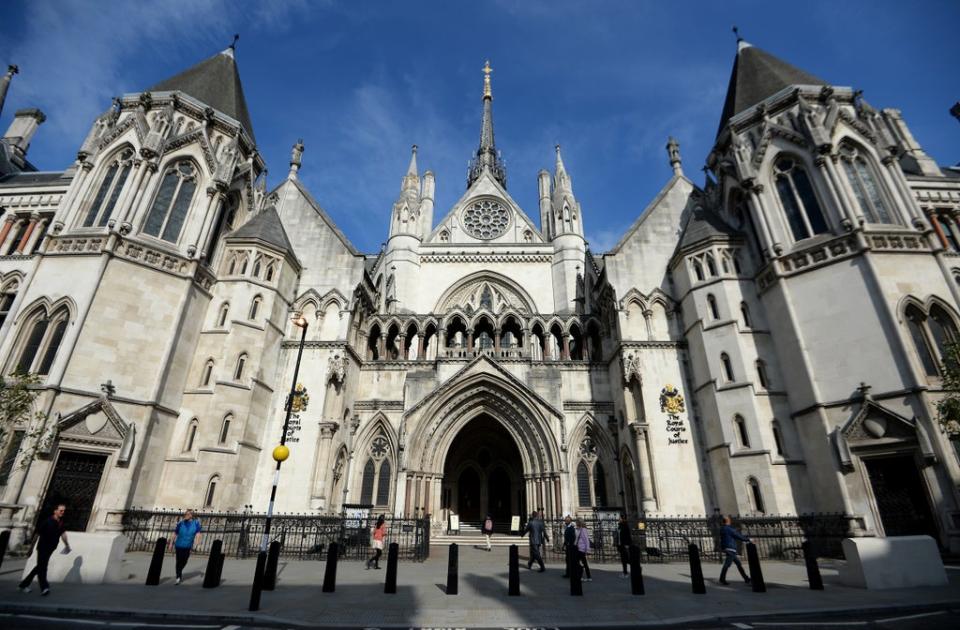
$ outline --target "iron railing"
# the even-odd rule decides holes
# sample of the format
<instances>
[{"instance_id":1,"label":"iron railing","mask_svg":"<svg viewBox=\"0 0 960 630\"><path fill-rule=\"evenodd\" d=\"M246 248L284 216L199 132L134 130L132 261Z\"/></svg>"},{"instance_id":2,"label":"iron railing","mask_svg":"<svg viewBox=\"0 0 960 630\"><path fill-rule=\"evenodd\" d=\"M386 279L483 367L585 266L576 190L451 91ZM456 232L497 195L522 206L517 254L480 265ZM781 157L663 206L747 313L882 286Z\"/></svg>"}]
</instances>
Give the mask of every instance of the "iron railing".
<instances>
[{"instance_id":1,"label":"iron railing","mask_svg":"<svg viewBox=\"0 0 960 630\"><path fill-rule=\"evenodd\" d=\"M337 542L340 549L339 558L356 560L365 558L370 554L371 536L375 518L331 515L279 514L273 516L270 539L281 541L281 557L301 559L326 559L326 550L330 543ZM266 518L266 514L247 512L209 512L197 511L194 516L201 521L202 532L194 547L194 553L207 554L214 540L223 540L223 554L241 558L256 555L260 548ZM126 511L122 518L123 532L129 539L127 551L152 551L157 539L162 536L172 541L174 528L183 515L181 510L151 510L134 508ZM385 544L398 543L400 559L423 561L429 557L429 515L422 518L400 518L386 515L385 520L387 527Z\"/></svg>"},{"instance_id":2,"label":"iron railing","mask_svg":"<svg viewBox=\"0 0 960 630\"><path fill-rule=\"evenodd\" d=\"M817 513L800 515L774 515L733 517L733 525L756 545L760 558L793 561L803 560L802 542L810 540L818 557L842 557L841 540L849 535L849 517L840 513ZM632 543L640 547L642 561L658 563L687 560L690 543L697 545L705 561L722 561L722 551L719 545L720 517L692 516L679 516L630 518ZM585 519L591 542L590 562L618 562L620 558L617 520L594 517ZM563 520L552 520L547 523L550 541L545 547L545 559L563 561Z\"/></svg>"}]
</instances>

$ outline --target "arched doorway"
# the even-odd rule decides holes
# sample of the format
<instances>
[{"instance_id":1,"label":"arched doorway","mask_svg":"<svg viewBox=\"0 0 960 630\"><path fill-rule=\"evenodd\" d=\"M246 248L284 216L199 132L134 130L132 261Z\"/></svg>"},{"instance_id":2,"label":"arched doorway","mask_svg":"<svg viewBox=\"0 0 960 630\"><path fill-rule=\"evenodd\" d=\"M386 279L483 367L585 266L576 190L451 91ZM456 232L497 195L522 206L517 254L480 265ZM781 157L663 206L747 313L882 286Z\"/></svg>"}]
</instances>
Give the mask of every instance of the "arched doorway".
<instances>
[{"instance_id":1,"label":"arched doorway","mask_svg":"<svg viewBox=\"0 0 960 630\"><path fill-rule=\"evenodd\" d=\"M451 445L445 462L443 479L444 495L452 498L452 504L448 506L452 513L458 514L462 523L479 526L486 513L491 515L497 531L509 531L511 516L521 515L526 511L522 461L520 453L512 437L503 425L489 415L483 414L472 420L457 434Z\"/></svg>"}]
</instances>

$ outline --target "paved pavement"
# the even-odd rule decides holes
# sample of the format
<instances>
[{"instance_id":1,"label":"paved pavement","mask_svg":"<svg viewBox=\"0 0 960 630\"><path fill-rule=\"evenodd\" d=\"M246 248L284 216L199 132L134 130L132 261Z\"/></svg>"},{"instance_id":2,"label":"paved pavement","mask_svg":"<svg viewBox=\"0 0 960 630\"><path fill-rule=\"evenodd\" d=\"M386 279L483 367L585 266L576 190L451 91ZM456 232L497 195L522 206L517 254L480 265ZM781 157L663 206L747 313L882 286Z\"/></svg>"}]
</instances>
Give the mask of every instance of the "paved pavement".
<instances>
[{"instance_id":1,"label":"paved pavement","mask_svg":"<svg viewBox=\"0 0 960 630\"><path fill-rule=\"evenodd\" d=\"M855 612L890 619L944 610L930 623L953 619L960 608L960 569L949 570L950 585L874 592L840 586L834 565L822 564L825 591L809 591L803 564L765 562L763 568L768 592L755 593L740 581L723 587L716 582L720 565L706 564L707 595L692 595L687 564L644 565L645 596L631 596L629 579L619 578L619 564L591 566L594 580L583 585L584 597L571 597L560 565L549 565L545 574L526 570L521 546L521 597L508 597L507 549L490 552L461 547L459 595L446 595L446 549L434 547L431 559L423 563L402 562L399 566L397 595L382 593L386 570L365 570L362 562L340 562L335 593L321 593L325 562L281 560L277 591L263 593L260 613L247 613L254 560L226 559L222 585L216 589L201 589L206 557L192 557L182 586L172 584L173 557L166 556L162 583L155 587L143 586L150 558L148 554L127 554L122 581L106 585L54 584L49 597L17 592L15 585L21 574L23 560L7 558L0 570L0 613L65 616L85 624L78 619L113 619L111 625L134 626L133 619L183 624L287 627L586 627L664 625L711 627L762 627L765 622L784 627L786 614L829 619Z\"/></svg>"}]
</instances>

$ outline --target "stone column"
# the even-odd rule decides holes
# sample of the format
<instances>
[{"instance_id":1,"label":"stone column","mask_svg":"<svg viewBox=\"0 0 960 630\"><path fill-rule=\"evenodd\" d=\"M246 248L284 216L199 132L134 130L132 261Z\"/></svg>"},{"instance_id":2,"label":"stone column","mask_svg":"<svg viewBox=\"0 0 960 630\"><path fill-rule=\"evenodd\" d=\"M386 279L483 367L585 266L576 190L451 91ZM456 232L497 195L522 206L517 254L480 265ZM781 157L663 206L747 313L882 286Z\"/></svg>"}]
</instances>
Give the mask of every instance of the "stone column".
<instances>
[{"instance_id":1,"label":"stone column","mask_svg":"<svg viewBox=\"0 0 960 630\"><path fill-rule=\"evenodd\" d=\"M412 492L413 486L411 474L407 474L405 481L405 492L404 517L410 517L412 512L413 497Z\"/></svg>"},{"instance_id":2,"label":"stone column","mask_svg":"<svg viewBox=\"0 0 960 630\"><path fill-rule=\"evenodd\" d=\"M565 361L570 359L570 346L569 348L570 335L567 333L563 333L562 337L562 341L561 360Z\"/></svg>"},{"instance_id":3,"label":"stone column","mask_svg":"<svg viewBox=\"0 0 960 630\"><path fill-rule=\"evenodd\" d=\"M473 352L473 333L474 333L473 329L467 329L467 340L466 345L468 352Z\"/></svg>"},{"instance_id":4,"label":"stone column","mask_svg":"<svg viewBox=\"0 0 960 630\"><path fill-rule=\"evenodd\" d=\"M320 499L326 499L329 479L330 465L329 461L331 448L332 439L338 428L337 422L319 422L319 434L313 488L313 496ZM329 508L329 501L324 507Z\"/></svg>"},{"instance_id":5,"label":"stone column","mask_svg":"<svg viewBox=\"0 0 960 630\"><path fill-rule=\"evenodd\" d=\"M32 238L25 238L26 245L24 249L29 253L36 251L40 244L40 240L45 236L44 232L44 228L49 221L38 214L38 220L32 234Z\"/></svg>"},{"instance_id":6,"label":"stone column","mask_svg":"<svg viewBox=\"0 0 960 630\"><path fill-rule=\"evenodd\" d=\"M559 515L562 511L563 506L562 499L562 494L561 483L559 475L554 475L553 478L554 499L553 510L554 515Z\"/></svg>"},{"instance_id":7,"label":"stone column","mask_svg":"<svg viewBox=\"0 0 960 630\"><path fill-rule=\"evenodd\" d=\"M408 351L405 332L398 334L399 348L399 360L406 360Z\"/></svg>"},{"instance_id":8,"label":"stone column","mask_svg":"<svg viewBox=\"0 0 960 630\"><path fill-rule=\"evenodd\" d=\"M650 467L647 438L648 425L639 424L633 423L630 427L634 437L638 460L638 468L637 472L640 476L641 508L644 512L656 510L656 501L653 488L652 479L652 472Z\"/></svg>"},{"instance_id":9,"label":"stone column","mask_svg":"<svg viewBox=\"0 0 960 630\"><path fill-rule=\"evenodd\" d=\"M423 333L418 331L417 336L417 360L422 360L425 358L424 353Z\"/></svg>"},{"instance_id":10,"label":"stone column","mask_svg":"<svg viewBox=\"0 0 960 630\"><path fill-rule=\"evenodd\" d=\"M495 352L499 357L501 346L501 340L500 338L501 334L501 330L497 327L494 331L494 348Z\"/></svg>"},{"instance_id":11,"label":"stone column","mask_svg":"<svg viewBox=\"0 0 960 630\"><path fill-rule=\"evenodd\" d=\"M6 216L2 228L0 228L0 252L4 251L5 243L13 226L16 221L16 215L11 214Z\"/></svg>"},{"instance_id":12,"label":"stone column","mask_svg":"<svg viewBox=\"0 0 960 630\"><path fill-rule=\"evenodd\" d=\"M378 343L379 353L379 360L383 361L386 360L386 333L381 333Z\"/></svg>"},{"instance_id":13,"label":"stone column","mask_svg":"<svg viewBox=\"0 0 960 630\"><path fill-rule=\"evenodd\" d=\"M23 253L26 245L36 225L39 218L39 214L31 214L30 217L27 228L20 240L16 245L16 253Z\"/></svg>"}]
</instances>

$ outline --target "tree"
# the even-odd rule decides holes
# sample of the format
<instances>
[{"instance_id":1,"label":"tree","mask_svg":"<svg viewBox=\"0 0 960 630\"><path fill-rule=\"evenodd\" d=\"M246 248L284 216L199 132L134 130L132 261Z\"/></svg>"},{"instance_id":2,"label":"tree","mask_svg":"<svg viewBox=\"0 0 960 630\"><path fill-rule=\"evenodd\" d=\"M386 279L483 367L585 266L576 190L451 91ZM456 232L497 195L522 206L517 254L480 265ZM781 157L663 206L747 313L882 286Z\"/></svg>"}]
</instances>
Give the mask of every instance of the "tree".
<instances>
[{"instance_id":1,"label":"tree","mask_svg":"<svg viewBox=\"0 0 960 630\"><path fill-rule=\"evenodd\" d=\"M35 402L41 391L35 387L41 382L38 375L16 373L5 379L0 379L0 445L4 445L3 455L0 466L7 471L12 468L14 461L7 464L8 458L16 458L19 450L19 468L26 467L36 456L41 446L41 438L47 418L45 413L36 409ZM10 442L11 434L15 442ZM22 431L21 436L16 435Z\"/></svg>"},{"instance_id":2,"label":"tree","mask_svg":"<svg viewBox=\"0 0 960 630\"><path fill-rule=\"evenodd\" d=\"M945 393L944 397L936 403L938 420L942 430L952 439L960 438L960 359L960 342L948 343L945 349L946 359L941 366L942 378L942 386Z\"/></svg>"}]
</instances>

